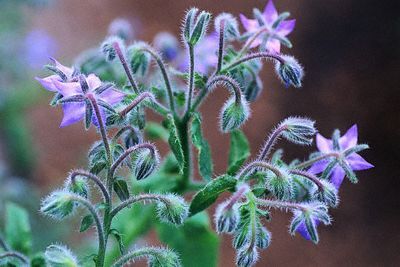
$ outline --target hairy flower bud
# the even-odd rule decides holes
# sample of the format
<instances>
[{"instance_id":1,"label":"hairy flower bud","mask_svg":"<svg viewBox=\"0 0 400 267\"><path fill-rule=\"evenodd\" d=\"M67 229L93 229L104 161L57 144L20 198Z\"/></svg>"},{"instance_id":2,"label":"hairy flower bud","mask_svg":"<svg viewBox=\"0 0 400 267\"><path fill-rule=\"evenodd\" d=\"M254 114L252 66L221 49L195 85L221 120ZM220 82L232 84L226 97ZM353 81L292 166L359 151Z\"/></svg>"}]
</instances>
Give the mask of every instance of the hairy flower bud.
<instances>
[{"instance_id":1,"label":"hairy flower bud","mask_svg":"<svg viewBox=\"0 0 400 267\"><path fill-rule=\"evenodd\" d=\"M236 19L232 14L228 13L221 13L216 17L214 21L215 25L215 31L219 33L221 23L223 20L224 25L225 37L229 40L233 40L237 39L240 35L239 29L238 27L238 23Z\"/></svg>"},{"instance_id":2,"label":"hairy flower bud","mask_svg":"<svg viewBox=\"0 0 400 267\"><path fill-rule=\"evenodd\" d=\"M76 175L73 182L70 177L65 184L65 189L70 192L81 196L85 198L88 198L89 196L89 186L86 179L78 175L77 177Z\"/></svg>"},{"instance_id":3,"label":"hairy flower bud","mask_svg":"<svg viewBox=\"0 0 400 267\"><path fill-rule=\"evenodd\" d=\"M157 204L157 212L158 216L162 221L178 225L182 224L188 216L189 212L189 208L187 204L183 198L179 196L173 194L169 194L163 197L163 201L159 201Z\"/></svg>"},{"instance_id":4,"label":"hairy flower bud","mask_svg":"<svg viewBox=\"0 0 400 267\"><path fill-rule=\"evenodd\" d=\"M295 87L301 87L301 84L304 73L302 66L299 64L295 58L290 56L284 55L281 56L284 61L284 63L277 61L275 65L275 70L278 76L286 86L290 86L291 85Z\"/></svg>"},{"instance_id":5,"label":"hairy flower bud","mask_svg":"<svg viewBox=\"0 0 400 267\"><path fill-rule=\"evenodd\" d=\"M298 144L305 145L310 145L313 139L312 138L316 133L317 131L314 126L315 122L311 120L306 118L296 117L289 117L280 123L278 127L284 129L282 134L284 138L291 142Z\"/></svg>"},{"instance_id":6,"label":"hairy flower bud","mask_svg":"<svg viewBox=\"0 0 400 267\"><path fill-rule=\"evenodd\" d=\"M143 50L147 45L146 43L142 42L137 42L127 48L127 57L131 67L132 72L135 74L142 75L140 76L145 76L149 69L151 60L151 55Z\"/></svg>"},{"instance_id":7,"label":"hairy flower bud","mask_svg":"<svg viewBox=\"0 0 400 267\"><path fill-rule=\"evenodd\" d=\"M109 35L113 36L117 36L122 39L125 40L132 39L134 35L133 29L131 24L127 19L121 18L115 18L110 24L108 30Z\"/></svg>"},{"instance_id":8,"label":"hairy flower bud","mask_svg":"<svg viewBox=\"0 0 400 267\"><path fill-rule=\"evenodd\" d=\"M257 262L258 258L259 255L256 247L250 247L252 248L248 248L242 249L237 252L236 263L238 267L250 267L252 266Z\"/></svg>"},{"instance_id":9,"label":"hairy flower bud","mask_svg":"<svg viewBox=\"0 0 400 267\"><path fill-rule=\"evenodd\" d=\"M275 173L269 171L267 172L266 183L266 188L275 196L279 199L282 200L288 200L292 198L293 194L293 186L292 179L288 172L285 169L281 168L280 170L279 168L280 176Z\"/></svg>"},{"instance_id":10,"label":"hairy flower bud","mask_svg":"<svg viewBox=\"0 0 400 267\"><path fill-rule=\"evenodd\" d=\"M215 214L215 219L216 231L219 233L225 233L223 232L229 233L233 232L236 228L238 224L240 219L239 208L238 204L234 203L231 207L227 207L231 200L229 200L225 202L220 204L217 208Z\"/></svg>"},{"instance_id":11,"label":"hairy flower bud","mask_svg":"<svg viewBox=\"0 0 400 267\"><path fill-rule=\"evenodd\" d=\"M43 200L41 206L40 211L45 214L55 219L61 220L62 219L73 213L75 205L71 199L71 194L68 192L63 190L59 190L53 192L47 197Z\"/></svg>"},{"instance_id":12,"label":"hairy flower bud","mask_svg":"<svg viewBox=\"0 0 400 267\"><path fill-rule=\"evenodd\" d=\"M67 247L60 245L51 245L46 248L45 254L46 262L47 263L49 267L76 267L80 266L76 257Z\"/></svg>"},{"instance_id":13,"label":"hairy flower bud","mask_svg":"<svg viewBox=\"0 0 400 267\"><path fill-rule=\"evenodd\" d=\"M330 182L326 180L320 180L320 182L323 186L323 187L322 191L317 191L317 199L327 204L328 206L335 207L339 204L339 201L338 192L334 185Z\"/></svg>"},{"instance_id":14,"label":"hairy flower bud","mask_svg":"<svg viewBox=\"0 0 400 267\"><path fill-rule=\"evenodd\" d=\"M150 257L148 263L149 267L181 267L180 259L176 253L168 249L160 249L159 253L154 254L155 256Z\"/></svg>"},{"instance_id":15,"label":"hairy flower bud","mask_svg":"<svg viewBox=\"0 0 400 267\"><path fill-rule=\"evenodd\" d=\"M158 153L155 149L152 151L145 149L139 148L134 152L132 153L131 160L132 170L134 175L137 180L141 180L146 178L152 174L154 170L158 167L159 163L159 157Z\"/></svg>"},{"instance_id":16,"label":"hairy flower bud","mask_svg":"<svg viewBox=\"0 0 400 267\"><path fill-rule=\"evenodd\" d=\"M189 45L193 46L197 44L204 36L211 18L211 14L205 11L201 11L199 15L196 17L198 10L197 8L191 8L187 13L185 17L185 19L183 27L183 35L185 40Z\"/></svg>"},{"instance_id":17,"label":"hairy flower bud","mask_svg":"<svg viewBox=\"0 0 400 267\"><path fill-rule=\"evenodd\" d=\"M117 43L121 50L124 50L124 43L122 39L118 37L114 36L110 36L103 42L101 46L101 50L105 56L107 61L113 61L117 55L114 44Z\"/></svg>"},{"instance_id":18,"label":"hairy flower bud","mask_svg":"<svg viewBox=\"0 0 400 267\"><path fill-rule=\"evenodd\" d=\"M176 37L172 34L168 32L160 32L155 36L154 41L154 46L161 54L164 60L168 61L168 62L172 61L177 58L177 57L179 53L179 43Z\"/></svg>"},{"instance_id":19,"label":"hairy flower bud","mask_svg":"<svg viewBox=\"0 0 400 267\"><path fill-rule=\"evenodd\" d=\"M250 112L248 104L246 100L242 96L239 103L237 103L235 97L230 97L221 110L220 117L220 127L223 133L230 132L241 127L241 125L250 117Z\"/></svg>"},{"instance_id":20,"label":"hairy flower bud","mask_svg":"<svg viewBox=\"0 0 400 267\"><path fill-rule=\"evenodd\" d=\"M256 246L260 248L260 249L264 249L266 248L270 245L271 239L271 233L264 227L260 225L259 226L257 230L256 242Z\"/></svg>"}]
</instances>

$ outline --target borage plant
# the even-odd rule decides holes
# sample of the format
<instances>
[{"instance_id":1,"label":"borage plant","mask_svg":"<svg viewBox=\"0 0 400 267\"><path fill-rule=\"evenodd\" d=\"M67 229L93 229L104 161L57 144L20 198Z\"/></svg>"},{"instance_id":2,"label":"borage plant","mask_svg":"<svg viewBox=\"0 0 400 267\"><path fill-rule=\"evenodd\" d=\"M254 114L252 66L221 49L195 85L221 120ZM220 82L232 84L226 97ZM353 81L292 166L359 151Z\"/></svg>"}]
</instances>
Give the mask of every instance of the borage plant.
<instances>
[{"instance_id":1,"label":"borage plant","mask_svg":"<svg viewBox=\"0 0 400 267\"><path fill-rule=\"evenodd\" d=\"M241 33L236 19L232 14L222 13L215 17L214 25L210 27L211 13L193 8L187 11L183 21L181 37L186 49L181 50L175 37L168 33L161 33L155 38L154 45L139 41L128 44L130 29L126 22L120 20L112 24L109 35L99 49L87 51L80 56L74 68L67 68L55 60L47 68L54 74L39 80L46 89L55 93L51 105L62 105L64 113L61 127L83 120L86 129L94 125L101 138L89 151L89 170L72 170L63 187L53 192L43 200L40 210L46 215L59 220L73 215L78 208L86 209L88 214L83 217L80 230L85 231L94 225L97 232L99 250L88 260L80 260L63 245L50 245L45 253L48 266L79 266L93 263L97 266L122 266L127 263L146 257L150 266L214 266L216 246L206 244L213 235L199 237L204 227L209 228L205 210L215 202L221 193L228 191L233 195L216 207L215 228L218 233L230 233L233 237L233 245L237 252L236 265L241 266L252 266L257 262L259 250L267 248L271 241L271 234L265 225L273 208L294 213L288 230L293 236L296 232L315 243L319 240L317 229L318 224L331 224L328 207L336 207L339 201L338 190L345 176L353 183L358 182L354 171L373 167L357 154L369 146L357 143L357 129L355 125L342 137L337 129L330 140L318 135L316 141L319 151L311 154L307 161L295 160L289 163L283 162L281 150L272 151L280 138L299 145L310 145L316 132L313 121L307 118L291 117L284 120L271 132L255 159L245 162L250 155L247 139L239 129L250 117L250 103L256 100L262 89L261 72L263 59L270 60L275 64L275 72L285 86L301 87L303 69L294 57L281 54L281 45L292 47L287 36L295 27L295 20L288 20L289 12L278 13L271 0L263 11L254 8L254 18L239 17L246 32ZM230 135L229 165L225 174L214 177L210 147L202 132L202 120L199 108L208 96L217 88L225 88L231 93L221 110L219 118L221 131ZM151 226L155 226L161 240L172 248L146 246L126 249L137 236L146 232ZM144 140L145 132L149 138L165 140L171 151L162 161L154 144ZM162 124L146 121L145 109L151 109L162 117ZM198 172L202 178L201 182L194 179L192 145L197 152ZM189 205L182 197L191 192L196 192ZM90 194L89 182L93 184L101 196ZM115 237L118 247L116 253L114 246L109 245L111 237ZM137 206L153 202L149 209ZM129 214L122 212L130 208L137 211ZM152 219L153 211L159 220ZM209 34L207 28L214 28Z\"/></svg>"}]
</instances>

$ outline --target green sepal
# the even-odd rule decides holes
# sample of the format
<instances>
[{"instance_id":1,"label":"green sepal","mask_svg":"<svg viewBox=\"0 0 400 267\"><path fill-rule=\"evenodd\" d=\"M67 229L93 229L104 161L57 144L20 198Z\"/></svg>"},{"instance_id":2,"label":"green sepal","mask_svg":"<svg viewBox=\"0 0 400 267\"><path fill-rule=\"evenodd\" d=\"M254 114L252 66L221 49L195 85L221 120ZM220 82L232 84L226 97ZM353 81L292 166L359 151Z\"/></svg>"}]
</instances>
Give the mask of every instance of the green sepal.
<instances>
[{"instance_id":1,"label":"green sepal","mask_svg":"<svg viewBox=\"0 0 400 267\"><path fill-rule=\"evenodd\" d=\"M165 122L167 127L169 131L169 135L168 142L172 151L176 158L180 168L181 173L182 172L184 167L185 162L184 155L181 142L178 134L178 130L172 115L168 115L166 120Z\"/></svg>"},{"instance_id":2,"label":"green sepal","mask_svg":"<svg viewBox=\"0 0 400 267\"><path fill-rule=\"evenodd\" d=\"M117 195L120 200L123 201L129 198L130 196L129 188L128 187L127 182L123 179L121 178L117 178L113 183L113 188Z\"/></svg>"},{"instance_id":3,"label":"green sepal","mask_svg":"<svg viewBox=\"0 0 400 267\"><path fill-rule=\"evenodd\" d=\"M79 230L80 232L84 232L88 230L93 224L94 223L93 216L91 214L87 214L89 215L84 216L81 221L80 229Z\"/></svg>"}]
</instances>

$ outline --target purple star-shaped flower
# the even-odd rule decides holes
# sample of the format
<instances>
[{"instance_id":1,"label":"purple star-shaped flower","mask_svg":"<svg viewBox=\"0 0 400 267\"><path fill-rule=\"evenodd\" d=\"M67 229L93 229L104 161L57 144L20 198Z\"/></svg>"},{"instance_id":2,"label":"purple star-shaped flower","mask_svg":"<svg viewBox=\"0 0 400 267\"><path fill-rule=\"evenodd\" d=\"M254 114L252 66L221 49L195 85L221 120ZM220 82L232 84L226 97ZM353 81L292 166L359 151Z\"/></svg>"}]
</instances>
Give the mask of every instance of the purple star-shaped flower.
<instances>
[{"instance_id":1,"label":"purple star-shaped flower","mask_svg":"<svg viewBox=\"0 0 400 267\"><path fill-rule=\"evenodd\" d=\"M40 82L43 87L47 90L53 92L58 92L58 90L55 84L57 82L69 82L73 80L74 68L70 68L63 65L56 60L52 58L51 59L54 64L54 69L57 70L57 74L54 74L47 77L43 78L36 77L35 79Z\"/></svg>"},{"instance_id":2,"label":"purple star-shaped flower","mask_svg":"<svg viewBox=\"0 0 400 267\"><path fill-rule=\"evenodd\" d=\"M357 145L358 139L358 134L357 125L353 125L343 136L339 138L339 142L340 152L351 148ZM363 170L368 169L374 167L374 166L361 157L358 153L352 153L343 160L349 165L352 170ZM333 141L326 138L319 134L317 134L316 139L317 148L318 148L320 152L324 153L339 152L333 148ZM330 180L333 185L339 190L345 176L345 172L340 165L336 165L331 173ZM323 172L329 164L329 160L322 160L313 164L308 171L309 173L317 174ZM305 225L301 224L297 230L305 239L310 240L309 234ZM320 222L316 219L315 223L316 227Z\"/></svg>"},{"instance_id":3,"label":"purple star-shaped flower","mask_svg":"<svg viewBox=\"0 0 400 267\"><path fill-rule=\"evenodd\" d=\"M267 31L268 37L266 44L266 49L271 52L280 53L281 41L280 43L279 37L283 38L293 31L295 24L296 19L290 20L284 20L278 23L278 25L274 25L277 20L279 16L278 12L275 7L272 0L270 0L266 6L262 14L264 25L260 25L260 23L255 19L249 19L241 13L240 18L242 23L244 27L248 33L254 33L261 29L259 28L265 27ZM250 48L256 47L263 43L263 39L266 35L261 35L251 44Z\"/></svg>"},{"instance_id":4,"label":"purple star-shaped flower","mask_svg":"<svg viewBox=\"0 0 400 267\"><path fill-rule=\"evenodd\" d=\"M353 147L357 145L358 140L357 125L353 125L343 136L339 138L339 142L340 150L343 151ZM369 163L358 154L356 153L352 153L345 158L345 162L350 166L352 170L363 170L368 169L373 167L373 165ZM333 141L326 138L319 134L317 134L316 139L316 144L319 151L323 153L339 152L333 148ZM345 176L345 171L337 164L332 171L330 180L338 190L342 183ZM312 165L308 172L315 174L323 172L329 164L329 160L322 160Z\"/></svg>"}]
</instances>

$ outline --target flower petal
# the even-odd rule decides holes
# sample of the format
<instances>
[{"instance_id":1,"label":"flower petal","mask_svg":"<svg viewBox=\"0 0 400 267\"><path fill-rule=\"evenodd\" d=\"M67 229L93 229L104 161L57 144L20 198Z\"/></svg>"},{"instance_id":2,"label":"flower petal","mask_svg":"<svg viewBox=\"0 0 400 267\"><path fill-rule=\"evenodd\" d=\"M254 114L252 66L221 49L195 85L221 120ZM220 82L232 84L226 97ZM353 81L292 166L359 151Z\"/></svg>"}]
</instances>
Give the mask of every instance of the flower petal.
<instances>
[{"instance_id":1,"label":"flower petal","mask_svg":"<svg viewBox=\"0 0 400 267\"><path fill-rule=\"evenodd\" d=\"M307 171L313 174L315 174L322 173L326 168L329 163L327 160L322 160L313 164Z\"/></svg>"},{"instance_id":2,"label":"flower petal","mask_svg":"<svg viewBox=\"0 0 400 267\"><path fill-rule=\"evenodd\" d=\"M104 125L106 122L106 117L107 119L106 112L104 109L105 108L99 107L100 115ZM93 112L92 119L92 123L97 127L99 127L99 125L97 117L95 113L96 112Z\"/></svg>"},{"instance_id":3,"label":"flower petal","mask_svg":"<svg viewBox=\"0 0 400 267\"><path fill-rule=\"evenodd\" d=\"M344 171L341 167L337 166L338 167L335 167L332 173L330 180L333 185L334 185L337 190L339 189L342 183L345 176L345 172Z\"/></svg>"},{"instance_id":4,"label":"flower petal","mask_svg":"<svg viewBox=\"0 0 400 267\"><path fill-rule=\"evenodd\" d=\"M346 158L346 160L350 166L353 170L363 170L368 169L374 167L373 165L368 162L359 155L355 153L353 153Z\"/></svg>"},{"instance_id":5,"label":"flower petal","mask_svg":"<svg viewBox=\"0 0 400 267\"><path fill-rule=\"evenodd\" d=\"M301 223L298 228L297 231L300 235L302 235L304 239L309 240L311 240L310 236L305 225L305 223ZM315 220L315 226L317 227L320 223L320 221L319 220Z\"/></svg>"},{"instance_id":6,"label":"flower petal","mask_svg":"<svg viewBox=\"0 0 400 267\"><path fill-rule=\"evenodd\" d=\"M247 32L254 32L259 26L259 25L256 20L252 20L247 18L247 17L242 14L240 14L240 19L243 25L243 26Z\"/></svg>"},{"instance_id":7,"label":"flower petal","mask_svg":"<svg viewBox=\"0 0 400 267\"><path fill-rule=\"evenodd\" d=\"M56 68L57 68L62 72L69 78L71 78L72 75L74 71L74 69L72 68L67 67L58 62L56 59L52 58L51 59L54 63Z\"/></svg>"},{"instance_id":8,"label":"flower petal","mask_svg":"<svg viewBox=\"0 0 400 267\"><path fill-rule=\"evenodd\" d=\"M89 90L93 90L100 86L101 86L102 82L101 81L96 75L92 74L90 74L86 79L87 82L89 87Z\"/></svg>"},{"instance_id":9,"label":"flower petal","mask_svg":"<svg viewBox=\"0 0 400 267\"><path fill-rule=\"evenodd\" d=\"M316 137L316 144L319 151L324 153L328 153L332 151L332 141L326 138L319 134L317 134Z\"/></svg>"},{"instance_id":10,"label":"flower petal","mask_svg":"<svg viewBox=\"0 0 400 267\"><path fill-rule=\"evenodd\" d=\"M280 53L280 49L281 45L280 41L276 39L269 39L266 43L266 48L269 52L276 53Z\"/></svg>"},{"instance_id":11,"label":"flower petal","mask_svg":"<svg viewBox=\"0 0 400 267\"><path fill-rule=\"evenodd\" d=\"M65 97L73 96L74 95L78 95L83 93L79 82L70 82L66 83L57 81L54 81L54 83L57 89L57 91Z\"/></svg>"},{"instance_id":12,"label":"flower petal","mask_svg":"<svg viewBox=\"0 0 400 267\"><path fill-rule=\"evenodd\" d=\"M100 99L107 103L111 105L114 105L122 101L126 94L117 90L111 88L98 95L98 96Z\"/></svg>"},{"instance_id":13,"label":"flower petal","mask_svg":"<svg viewBox=\"0 0 400 267\"><path fill-rule=\"evenodd\" d=\"M56 92L58 91L57 88L54 83L56 81L61 81L61 79L56 75L52 75L44 78L35 77L36 80L41 83L42 86L47 90L52 92Z\"/></svg>"},{"instance_id":14,"label":"flower petal","mask_svg":"<svg viewBox=\"0 0 400 267\"><path fill-rule=\"evenodd\" d=\"M85 112L85 103L66 103L62 105L64 116L62 121L60 125L60 127L64 127L72 124L79 121L84 118Z\"/></svg>"},{"instance_id":15,"label":"flower petal","mask_svg":"<svg viewBox=\"0 0 400 267\"><path fill-rule=\"evenodd\" d=\"M341 147L341 149L345 149L353 147L357 144L358 140L358 134L357 125L355 124L339 139L339 143Z\"/></svg>"},{"instance_id":16,"label":"flower petal","mask_svg":"<svg viewBox=\"0 0 400 267\"><path fill-rule=\"evenodd\" d=\"M283 21L279 24L275 31L276 31L276 33L280 35L285 36L292 32L295 26L295 24L296 20L294 18L293 20L289 20Z\"/></svg>"},{"instance_id":17,"label":"flower petal","mask_svg":"<svg viewBox=\"0 0 400 267\"><path fill-rule=\"evenodd\" d=\"M266 20L267 24L272 24L278 17L278 13L272 0L270 0L266 6L264 10L263 14Z\"/></svg>"}]
</instances>

